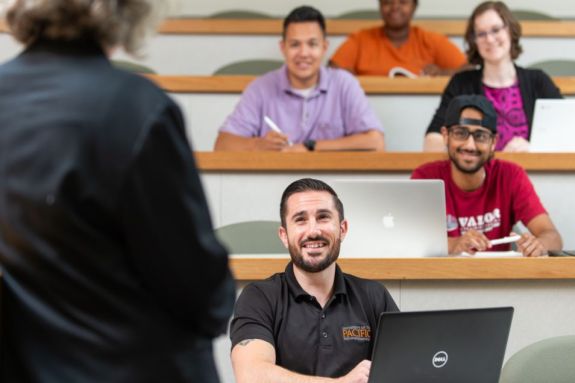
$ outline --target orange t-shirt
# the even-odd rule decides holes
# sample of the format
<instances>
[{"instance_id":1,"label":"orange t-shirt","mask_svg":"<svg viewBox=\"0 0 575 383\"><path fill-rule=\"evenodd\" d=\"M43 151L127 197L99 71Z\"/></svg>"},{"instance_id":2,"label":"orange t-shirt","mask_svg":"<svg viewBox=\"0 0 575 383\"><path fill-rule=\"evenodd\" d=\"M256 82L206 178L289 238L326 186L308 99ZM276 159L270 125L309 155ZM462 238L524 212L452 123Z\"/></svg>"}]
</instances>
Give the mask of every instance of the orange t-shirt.
<instances>
[{"instance_id":1,"label":"orange t-shirt","mask_svg":"<svg viewBox=\"0 0 575 383\"><path fill-rule=\"evenodd\" d=\"M383 75L387 76L390 70L395 67L402 67L419 76L424 67L432 63L443 69L455 69L465 64L467 60L461 51L446 37L437 33L424 30L416 26L410 28L409 36L406 42L398 48L394 46L385 34L382 27L377 27L361 30L352 34L338 49L331 60L338 67L349 70L358 75Z\"/></svg>"}]
</instances>

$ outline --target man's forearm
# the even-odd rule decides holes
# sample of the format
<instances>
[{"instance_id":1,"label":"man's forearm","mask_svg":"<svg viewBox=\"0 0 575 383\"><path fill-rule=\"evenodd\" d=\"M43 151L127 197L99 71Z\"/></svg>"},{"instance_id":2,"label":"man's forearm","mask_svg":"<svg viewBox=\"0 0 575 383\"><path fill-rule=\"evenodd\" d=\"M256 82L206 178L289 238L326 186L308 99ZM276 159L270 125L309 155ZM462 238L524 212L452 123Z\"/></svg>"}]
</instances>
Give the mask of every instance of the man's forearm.
<instances>
[{"instance_id":1,"label":"man's forearm","mask_svg":"<svg viewBox=\"0 0 575 383\"><path fill-rule=\"evenodd\" d=\"M555 230L548 230L539 234L537 238L546 250L561 250L563 246L562 240L560 234Z\"/></svg>"},{"instance_id":2,"label":"man's forearm","mask_svg":"<svg viewBox=\"0 0 575 383\"><path fill-rule=\"evenodd\" d=\"M373 130L330 140L323 140L317 141L315 150L319 151L342 150L370 150L383 151L385 148L384 136L380 131Z\"/></svg>"},{"instance_id":3,"label":"man's forearm","mask_svg":"<svg viewBox=\"0 0 575 383\"><path fill-rule=\"evenodd\" d=\"M261 362L257 363L254 363L240 370L235 368L236 382L239 383L321 383L336 382L336 379L329 378L308 376L292 372L284 368L268 362Z\"/></svg>"}]
</instances>

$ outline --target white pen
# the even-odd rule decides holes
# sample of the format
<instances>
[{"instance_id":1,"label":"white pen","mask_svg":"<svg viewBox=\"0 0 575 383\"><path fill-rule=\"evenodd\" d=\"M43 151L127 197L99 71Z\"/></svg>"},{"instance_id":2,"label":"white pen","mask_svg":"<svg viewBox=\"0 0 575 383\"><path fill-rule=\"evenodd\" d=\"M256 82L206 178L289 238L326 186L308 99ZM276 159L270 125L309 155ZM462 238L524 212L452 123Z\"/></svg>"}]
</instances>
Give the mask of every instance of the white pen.
<instances>
[{"instance_id":1,"label":"white pen","mask_svg":"<svg viewBox=\"0 0 575 383\"><path fill-rule=\"evenodd\" d=\"M264 121L268 126L271 129L276 132L280 134L285 135L281 130L270 117L266 116L264 116ZM288 140L288 145L292 146L292 142Z\"/></svg>"},{"instance_id":2,"label":"white pen","mask_svg":"<svg viewBox=\"0 0 575 383\"><path fill-rule=\"evenodd\" d=\"M490 243L492 246L497 245L510 243L518 241L521 237L522 236L516 235L512 235L514 236L510 236L498 239L492 240L491 239Z\"/></svg>"}]
</instances>

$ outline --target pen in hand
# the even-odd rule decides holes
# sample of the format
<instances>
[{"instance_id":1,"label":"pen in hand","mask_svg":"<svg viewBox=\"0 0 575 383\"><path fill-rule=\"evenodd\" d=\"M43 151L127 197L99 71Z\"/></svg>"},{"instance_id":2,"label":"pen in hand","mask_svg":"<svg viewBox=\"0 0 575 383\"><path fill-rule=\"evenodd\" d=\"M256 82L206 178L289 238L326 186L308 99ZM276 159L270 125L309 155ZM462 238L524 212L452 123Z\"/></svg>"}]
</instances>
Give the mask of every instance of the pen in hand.
<instances>
[{"instance_id":1,"label":"pen in hand","mask_svg":"<svg viewBox=\"0 0 575 383\"><path fill-rule=\"evenodd\" d=\"M270 117L266 116L264 116L264 121L269 128L274 131L280 134L285 135L281 130ZM292 142L288 139L288 145L291 146L292 146Z\"/></svg>"}]
</instances>

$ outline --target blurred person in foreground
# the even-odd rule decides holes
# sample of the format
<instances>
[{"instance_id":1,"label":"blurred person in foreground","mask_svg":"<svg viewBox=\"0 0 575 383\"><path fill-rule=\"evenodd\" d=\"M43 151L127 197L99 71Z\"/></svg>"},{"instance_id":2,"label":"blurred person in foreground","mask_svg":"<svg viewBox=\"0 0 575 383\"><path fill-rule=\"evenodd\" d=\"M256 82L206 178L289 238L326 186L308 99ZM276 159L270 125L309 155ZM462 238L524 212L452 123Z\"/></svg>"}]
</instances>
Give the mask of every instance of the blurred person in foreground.
<instances>
[{"instance_id":1,"label":"blurred person in foreground","mask_svg":"<svg viewBox=\"0 0 575 383\"><path fill-rule=\"evenodd\" d=\"M228 266L227 252L214 237L210 218L179 108L159 89L145 78L112 68L107 55L118 46L134 54L160 18L162 3L154 0L20 0L5 2L6 21L14 37L25 45L23 53L0 67L0 260L3 271L4 334L1 372L2 382L218 382L212 351L212 338L223 333L234 302L234 286Z\"/></svg>"},{"instance_id":2,"label":"blurred person in foreground","mask_svg":"<svg viewBox=\"0 0 575 383\"><path fill-rule=\"evenodd\" d=\"M428 127L424 141L424 151L445 151L445 146L441 131L444 124L445 112L451 100L456 96L472 94L483 95L493 104L497 113L497 125L498 139L494 150L512 152L529 152L529 142L536 99L542 98L562 98L561 93L550 77L539 69L528 69L517 66L514 62L523 51L519 42L521 34L521 25L502 1L487 1L478 5L469 18L464 38L467 46L468 61L479 68L461 72L453 76L443 92L439 106Z\"/></svg>"}]
</instances>

